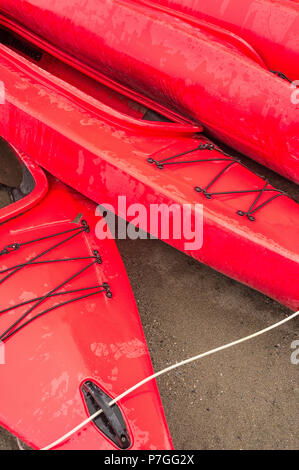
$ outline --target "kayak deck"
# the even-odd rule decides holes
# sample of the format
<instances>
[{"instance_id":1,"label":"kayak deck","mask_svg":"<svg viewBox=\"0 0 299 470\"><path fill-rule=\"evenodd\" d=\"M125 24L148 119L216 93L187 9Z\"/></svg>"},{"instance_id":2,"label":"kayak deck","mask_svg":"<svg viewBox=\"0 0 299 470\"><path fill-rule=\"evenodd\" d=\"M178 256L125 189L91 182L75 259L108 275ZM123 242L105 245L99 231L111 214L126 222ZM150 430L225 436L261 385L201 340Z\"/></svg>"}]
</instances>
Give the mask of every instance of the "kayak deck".
<instances>
[{"instance_id":1,"label":"kayak deck","mask_svg":"<svg viewBox=\"0 0 299 470\"><path fill-rule=\"evenodd\" d=\"M99 241L95 235L95 228L100 219L95 216L95 205L53 178L49 179L49 191L45 194L47 181L42 171L32 165L44 182L44 194L35 207L8 220L1 226L0 273L1 302L0 309L0 337L5 346L5 363L0 365L1 388L0 393L0 424L34 448L41 448L51 443L77 425L121 393L153 372L137 308L124 267L114 241L110 239ZM111 409L115 421L105 415L60 445L59 449L171 449L172 445L156 383L146 386ZM30 195L22 199L24 208L28 197L31 205ZM94 393L100 397L95 402Z\"/></svg>"},{"instance_id":2,"label":"kayak deck","mask_svg":"<svg viewBox=\"0 0 299 470\"><path fill-rule=\"evenodd\" d=\"M45 58L44 69L2 45L0 60L1 76L6 85L6 103L0 107L1 118L0 129L3 136L25 151L39 164L57 177L94 201L111 205L113 210L122 217L132 220L118 209L118 196L126 196L128 205L139 202L149 209L151 204L177 204L181 207L185 204L191 205L193 222L196 215L194 209L196 204L203 204L203 223L204 243L200 249L186 250L184 237L180 239L170 236L166 242L221 272L262 292L295 310L298 308L298 276L299 260L298 247L299 215L298 204L255 174L214 147L209 147L211 142L202 135L200 127L181 123L149 121L136 118L136 109L131 101L103 87L100 92L109 95L102 101L81 90L82 76L74 69L69 68L65 76L66 82L55 75L58 69L63 76L64 66L54 60ZM111 97L127 109L127 113L120 112L119 107L105 104ZM161 170L148 160L156 162L170 158ZM151 233L149 218L139 228ZM41 149L40 141L45 142L46 152ZM97 82L87 82L88 86L97 87ZM17 125L11 126L12 116ZM22 89L17 85L22 81Z\"/></svg>"}]
</instances>

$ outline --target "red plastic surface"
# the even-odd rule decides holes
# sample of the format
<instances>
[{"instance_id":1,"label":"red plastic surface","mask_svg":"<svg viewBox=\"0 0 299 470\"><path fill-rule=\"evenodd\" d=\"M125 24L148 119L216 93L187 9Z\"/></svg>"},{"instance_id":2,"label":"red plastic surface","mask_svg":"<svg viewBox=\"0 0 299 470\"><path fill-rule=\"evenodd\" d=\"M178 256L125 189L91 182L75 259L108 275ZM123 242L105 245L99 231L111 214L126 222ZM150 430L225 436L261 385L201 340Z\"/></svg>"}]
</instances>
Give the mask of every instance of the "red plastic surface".
<instances>
[{"instance_id":1,"label":"red plastic surface","mask_svg":"<svg viewBox=\"0 0 299 470\"><path fill-rule=\"evenodd\" d=\"M24 150L38 163L59 178L98 203L110 203L118 211L117 199L118 195L127 195L127 205L141 202L148 209L152 203L202 204L204 208L203 230L204 242L201 250L187 251L189 255L227 275L259 290L295 310L299 308L299 291L298 287L299 271L299 205L285 196L277 198L258 212L254 223L236 214L237 210L249 208L256 197L252 194L218 196L209 200L194 191L194 185L204 186L224 167L223 162L209 162L173 166L160 170L146 161L151 156L157 159L168 157L195 147L201 142L206 144L206 139L196 132L195 128L179 124L149 123L131 117L131 105L127 104L128 115L122 114L22 58L13 52L2 47L0 63L0 73L6 87L6 103L0 106L0 132L5 138ZM242 166L234 165L217 183L216 191L228 191L244 189L260 189L265 185L263 180ZM170 238L165 241L184 252L186 240ZM193 158L220 156L217 152L207 150L193 153ZM82 79L73 71L78 84ZM119 212L124 219L128 214Z\"/></svg>"},{"instance_id":2,"label":"red plastic surface","mask_svg":"<svg viewBox=\"0 0 299 470\"><path fill-rule=\"evenodd\" d=\"M136 3L139 3L147 7L153 8L161 12L164 12L184 21L185 22L202 30L212 34L220 40L232 45L238 50L264 68L268 68L262 58L250 44L239 36L228 30L214 23L202 20L198 16L185 13L181 7L174 8L174 6L169 7L166 5L167 1L161 0L161 3L150 0L132 0Z\"/></svg>"},{"instance_id":3,"label":"red plastic surface","mask_svg":"<svg viewBox=\"0 0 299 470\"><path fill-rule=\"evenodd\" d=\"M48 193L32 209L1 227L1 249L6 245L17 242L21 243L80 226L80 214L86 219L90 227L90 233L82 233L39 259L45 260L92 256L93 249L98 249L102 259L102 265L96 264L65 285L60 291L65 291L109 283L113 296L111 300L103 293L58 308L33 321L5 342L5 364L0 366L0 423L34 448L40 448L56 440L88 417L80 392L81 383L90 378L113 398L153 372L138 312L128 279L114 240L99 241L95 236L95 225L101 220L99 216L95 217L95 205L77 193L51 178ZM132 449L172 449L171 442L156 383L151 382L119 403L132 439ZM0 310L27 300L43 295L90 263L91 259L27 266L0 285ZM61 449L115 449L115 447L92 423L57 447ZM19 250L0 257L0 270L23 263L62 240L67 236L60 235L54 238L22 246ZM0 329L1 333L18 317L28 309L28 305L0 315ZM63 301L73 298L74 294L67 294L62 297L51 298L43 302L30 316ZM42 180L33 165L29 165L38 187ZM24 205L31 205L35 197L33 193L24 199ZM39 190L46 190L45 176Z\"/></svg>"},{"instance_id":4,"label":"red plastic surface","mask_svg":"<svg viewBox=\"0 0 299 470\"><path fill-rule=\"evenodd\" d=\"M289 83L267 71L251 59L229 40L204 28L195 27L188 23L172 16L130 1L89 0L83 4L79 2L41 0L37 3L31 0L24 0L17 3L11 0L2 0L0 6L2 11L48 42L50 49L55 46L71 57L106 76L111 81L117 82L143 96L178 114L201 123L216 137L294 181L299 183L299 105L291 102L292 90Z\"/></svg>"},{"instance_id":5,"label":"red plastic surface","mask_svg":"<svg viewBox=\"0 0 299 470\"><path fill-rule=\"evenodd\" d=\"M153 3L162 5L195 17L201 20L206 20L238 35L252 45L264 60L270 69L279 70L293 80L299 80L299 5L298 1L291 2L287 0L192 0L154 0Z\"/></svg>"}]
</instances>

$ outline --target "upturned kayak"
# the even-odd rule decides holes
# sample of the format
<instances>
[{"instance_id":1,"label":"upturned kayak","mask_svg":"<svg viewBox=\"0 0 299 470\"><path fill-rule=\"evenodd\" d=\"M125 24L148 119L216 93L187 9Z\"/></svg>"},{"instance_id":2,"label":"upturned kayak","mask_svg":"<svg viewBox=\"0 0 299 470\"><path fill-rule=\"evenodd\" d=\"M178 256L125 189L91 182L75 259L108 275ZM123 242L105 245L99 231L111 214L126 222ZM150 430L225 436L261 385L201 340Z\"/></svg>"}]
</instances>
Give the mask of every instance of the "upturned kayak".
<instances>
[{"instance_id":1,"label":"upturned kayak","mask_svg":"<svg viewBox=\"0 0 299 470\"><path fill-rule=\"evenodd\" d=\"M219 32L219 28L204 27L200 28L173 16L130 0L90 0L83 2L62 0L58 2L25 0L16 3L11 0L0 0L1 22L27 39L84 72L114 87L120 86L128 93L135 94L136 100L144 103L144 97L152 103L158 103L163 113L169 113L191 122L200 122L214 136L252 158L298 183L299 179L299 100L292 100L293 89L288 82L274 75L256 59L235 41Z\"/></svg>"},{"instance_id":2,"label":"upturned kayak","mask_svg":"<svg viewBox=\"0 0 299 470\"><path fill-rule=\"evenodd\" d=\"M35 449L43 448L63 435L102 408L104 412L78 433L58 445L55 449L171 449L172 445L156 383L149 383L137 392L109 408L108 403L137 382L153 373L150 358L132 291L123 265L114 241L110 239L100 241L95 236L95 226L100 220L95 215L95 205L51 177L48 182L44 173L24 155L15 151L25 172L21 189L27 188L23 197L0 211L0 335L1 341L0 386L0 424Z\"/></svg>"},{"instance_id":3,"label":"upturned kayak","mask_svg":"<svg viewBox=\"0 0 299 470\"><path fill-rule=\"evenodd\" d=\"M169 8L187 15L191 15L200 20L204 20L229 30L248 42L260 55L271 71L278 73L282 73L291 80L299 80L299 5L297 1L291 2L287 0L211 0L156 0L152 2L147 0L136 0L146 4L152 3L166 7L164 11L170 13Z\"/></svg>"},{"instance_id":4,"label":"upturned kayak","mask_svg":"<svg viewBox=\"0 0 299 470\"><path fill-rule=\"evenodd\" d=\"M141 228L200 261L225 274L262 292L294 310L299 308L299 246L299 207L296 202L217 147L201 134L202 128L186 124L159 121L163 117L77 71L45 52L21 42L11 40L16 50L1 45L0 62L0 74L6 89L5 103L0 106L0 134L21 149L48 171L78 191ZM186 205L190 212L191 234L182 231L177 237L171 213L169 217L169 234L165 235L151 226L151 207L170 208L174 205L180 214ZM198 204L202 220L197 231L203 234L203 243L196 247L194 241ZM147 214L142 220L135 217L136 203L140 203ZM120 195L125 198L130 211L118 205ZM35 58L37 53L42 55L37 63Z\"/></svg>"}]
</instances>

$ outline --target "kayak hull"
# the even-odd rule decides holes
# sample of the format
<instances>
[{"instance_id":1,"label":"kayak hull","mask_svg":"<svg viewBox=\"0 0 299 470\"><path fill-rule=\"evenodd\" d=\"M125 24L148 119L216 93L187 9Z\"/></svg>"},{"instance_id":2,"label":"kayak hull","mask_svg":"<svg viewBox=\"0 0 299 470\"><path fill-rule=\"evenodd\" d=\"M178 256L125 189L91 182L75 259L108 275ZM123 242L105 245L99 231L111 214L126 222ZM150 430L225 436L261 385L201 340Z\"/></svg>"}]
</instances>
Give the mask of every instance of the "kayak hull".
<instances>
[{"instance_id":1,"label":"kayak hull","mask_svg":"<svg viewBox=\"0 0 299 470\"><path fill-rule=\"evenodd\" d=\"M35 207L7 222L1 228L1 248L19 243L19 248L0 256L0 278L1 299L0 330L5 349L5 363L0 365L1 388L0 395L0 424L34 448L42 448L59 438L90 416L82 395L82 384L91 381L113 399L139 381L153 373L150 358L132 291L114 239L98 240L95 235L95 227L101 218L95 215L95 205L80 195L53 178L49 179L49 190L46 194L46 182L44 174L31 163L30 169L34 169L40 180L44 179L44 195L37 203L36 194L28 195L22 204L36 202ZM129 449L171 449L172 445L156 383L152 382L121 401L119 405L130 439ZM117 445L105 436L92 422L57 446L56 449L118 449ZM3 337L3 332L8 330L10 325L27 312L26 319L33 320L19 330L13 329L11 336ZM28 314L28 308L34 304L30 300L40 298L49 292L60 294L55 297L48 296ZM24 259L27 264L4 281L8 267L24 265ZM86 220L90 230L84 230L83 216ZM65 238L73 235L72 239L62 242ZM58 285L63 285L59 290L52 290ZM95 260L95 249L100 259ZM36 264L29 264L34 257ZM103 289L94 286L108 286ZM46 251L43 256L37 256Z\"/></svg>"},{"instance_id":2,"label":"kayak hull","mask_svg":"<svg viewBox=\"0 0 299 470\"><path fill-rule=\"evenodd\" d=\"M183 234L180 238L174 238L171 219L169 237L160 237L169 244L219 271L264 293L294 310L298 309L298 279L299 270L298 247L298 203L285 196L278 197L257 212L255 222L239 215L238 211L248 209L255 199L255 194L214 196L210 201L201 193L195 192L195 187L207 185L223 168L224 162L189 163L166 166L162 171L148 161L149 157L156 161L193 149L200 144L206 145L208 141L194 127L180 124L152 123L132 118L115 111L63 81L42 71L10 51L6 51L6 59L2 53L0 65L1 75L6 85L6 103L0 107L0 133L28 154L43 167L66 183L100 204L109 204L110 209L123 218L133 222L134 217L118 206L119 196L126 196L127 206L140 202L146 209L146 217L139 227L151 232L149 216L151 204L177 204L181 209L185 203L191 207L191 223L194 227L196 217L195 204L203 205L203 244L195 249L185 248L190 239ZM216 190L229 191L244 189L261 189L266 182L239 164L227 171L217 183ZM203 150L193 154L192 158L219 157L218 151Z\"/></svg>"},{"instance_id":3,"label":"kayak hull","mask_svg":"<svg viewBox=\"0 0 299 470\"><path fill-rule=\"evenodd\" d=\"M260 55L270 69L281 72L292 80L297 80L299 76L299 54L299 41L298 37L299 23L299 3L286 0L262 0L241 0L213 0L209 1L201 0L156 0L154 4L159 4L163 7L169 8L194 17L201 20L205 20L236 34L248 42ZM142 3L152 3L147 0L141 0Z\"/></svg>"}]
</instances>

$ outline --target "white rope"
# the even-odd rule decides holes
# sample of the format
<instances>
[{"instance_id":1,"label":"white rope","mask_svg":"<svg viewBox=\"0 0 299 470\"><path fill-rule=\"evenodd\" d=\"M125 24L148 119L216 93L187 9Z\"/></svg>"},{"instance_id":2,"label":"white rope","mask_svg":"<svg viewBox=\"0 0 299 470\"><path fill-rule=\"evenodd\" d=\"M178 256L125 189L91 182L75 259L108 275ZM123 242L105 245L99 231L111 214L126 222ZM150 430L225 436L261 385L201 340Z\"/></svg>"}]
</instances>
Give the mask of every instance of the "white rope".
<instances>
[{"instance_id":1,"label":"white rope","mask_svg":"<svg viewBox=\"0 0 299 470\"><path fill-rule=\"evenodd\" d=\"M112 406L125 397L134 391L152 380L173 370L205 357L224 350L259 336L276 328L293 319L299 315L299 311L296 312L283 320L255 333L227 344L192 357L178 363L172 365L144 379L127 390L109 403L109 406ZM63 442L96 418L103 412L99 410L70 431L57 440L41 450L50 450Z\"/></svg>"}]
</instances>

